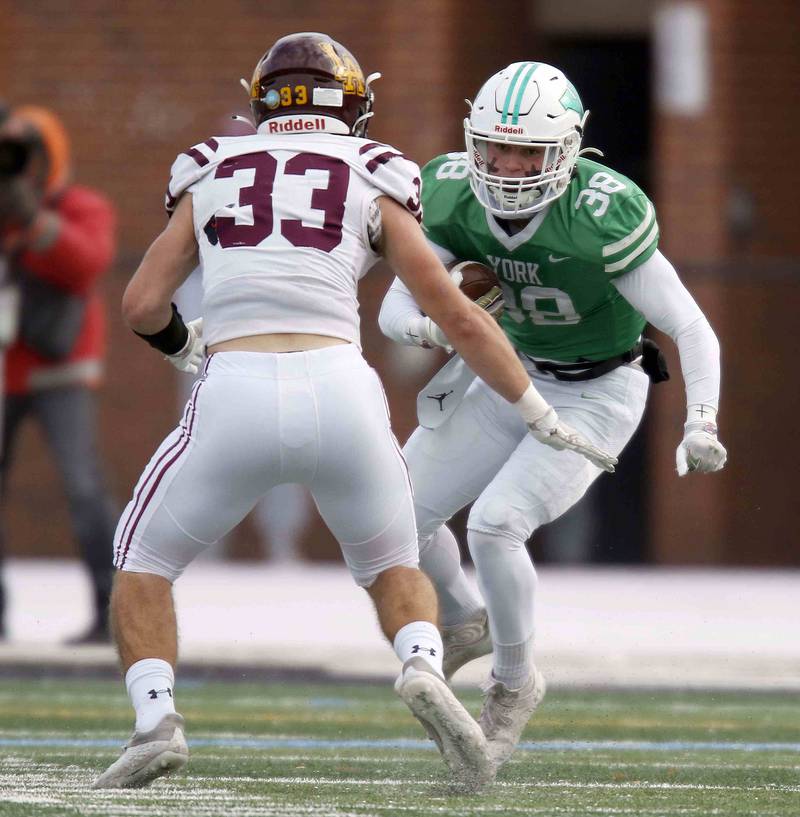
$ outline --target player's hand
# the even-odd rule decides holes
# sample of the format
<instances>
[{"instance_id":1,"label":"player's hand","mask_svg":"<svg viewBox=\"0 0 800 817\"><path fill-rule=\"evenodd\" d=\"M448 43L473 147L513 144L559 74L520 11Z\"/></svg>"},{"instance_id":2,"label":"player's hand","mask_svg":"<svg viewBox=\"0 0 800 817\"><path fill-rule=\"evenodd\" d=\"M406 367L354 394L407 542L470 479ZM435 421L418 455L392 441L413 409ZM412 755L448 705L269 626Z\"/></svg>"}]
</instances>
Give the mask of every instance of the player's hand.
<instances>
[{"instance_id":1,"label":"player's hand","mask_svg":"<svg viewBox=\"0 0 800 817\"><path fill-rule=\"evenodd\" d=\"M420 345L426 348L437 347L443 348L448 354L453 352L453 348L445 334L437 324L426 316L421 318L416 327L416 333L420 339ZM478 298L474 303L497 320L502 313L504 306L502 292L499 287L493 287L490 291Z\"/></svg>"},{"instance_id":2,"label":"player's hand","mask_svg":"<svg viewBox=\"0 0 800 817\"><path fill-rule=\"evenodd\" d=\"M174 367L180 371L192 374L197 374L205 354L205 345L202 339L202 331L203 321L202 317L187 323L188 336L187 341L183 348L175 354L164 356Z\"/></svg>"},{"instance_id":3,"label":"player's hand","mask_svg":"<svg viewBox=\"0 0 800 817\"><path fill-rule=\"evenodd\" d=\"M431 347L439 347L444 349L448 354L452 352L453 348L446 336L439 326L428 317L424 316L420 322L419 327L420 335L424 343L426 342Z\"/></svg>"},{"instance_id":4,"label":"player's hand","mask_svg":"<svg viewBox=\"0 0 800 817\"><path fill-rule=\"evenodd\" d=\"M684 429L684 437L676 452L676 465L679 476L683 476L690 472L707 473L719 471L724 467L727 457L726 449L717 438L717 427L715 423L697 421L686 423Z\"/></svg>"},{"instance_id":5,"label":"player's hand","mask_svg":"<svg viewBox=\"0 0 800 817\"><path fill-rule=\"evenodd\" d=\"M609 473L614 473L618 459L612 455L593 445L580 434L560 420L555 410L551 408L546 414L536 421L528 424L529 431L536 440L557 450L566 450L573 451L583 456L594 465Z\"/></svg>"},{"instance_id":6,"label":"player's hand","mask_svg":"<svg viewBox=\"0 0 800 817\"><path fill-rule=\"evenodd\" d=\"M495 286L486 293L475 300L475 304L498 321L504 311L504 301L502 291L499 286Z\"/></svg>"}]
</instances>

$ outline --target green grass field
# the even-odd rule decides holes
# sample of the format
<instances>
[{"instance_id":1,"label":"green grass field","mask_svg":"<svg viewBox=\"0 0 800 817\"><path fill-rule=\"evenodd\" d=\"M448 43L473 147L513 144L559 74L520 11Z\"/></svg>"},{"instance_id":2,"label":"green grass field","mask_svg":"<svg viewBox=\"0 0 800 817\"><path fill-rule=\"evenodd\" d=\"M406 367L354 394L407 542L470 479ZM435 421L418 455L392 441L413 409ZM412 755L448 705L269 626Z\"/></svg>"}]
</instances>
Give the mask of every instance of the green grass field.
<instances>
[{"instance_id":1,"label":"green grass field","mask_svg":"<svg viewBox=\"0 0 800 817\"><path fill-rule=\"evenodd\" d=\"M94 791L88 788L95 775L116 757L133 721L121 683L90 680L53 681L1 680L0 685L0 816L5 817L54 817L64 815L211 817L280 817L284 815L444 817L467 815L615 815L793 817L800 815L800 705L790 695L638 692L551 692L524 735L522 747L491 786L472 796L452 790L440 757L388 684L355 686L288 683L200 683L183 680L177 690L178 709L185 715L192 757L185 772L138 791ZM475 715L480 707L478 694L461 695Z\"/></svg>"}]
</instances>

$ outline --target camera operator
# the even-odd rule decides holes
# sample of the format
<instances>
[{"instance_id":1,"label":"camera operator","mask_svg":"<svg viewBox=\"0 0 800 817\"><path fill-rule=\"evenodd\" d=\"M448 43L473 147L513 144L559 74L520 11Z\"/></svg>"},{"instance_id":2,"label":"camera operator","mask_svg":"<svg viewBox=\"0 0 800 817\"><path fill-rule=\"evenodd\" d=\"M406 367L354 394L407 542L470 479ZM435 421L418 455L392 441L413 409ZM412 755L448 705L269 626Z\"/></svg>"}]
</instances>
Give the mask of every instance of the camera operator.
<instances>
[{"instance_id":1,"label":"camera operator","mask_svg":"<svg viewBox=\"0 0 800 817\"><path fill-rule=\"evenodd\" d=\"M0 345L6 328L3 439L0 474L5 486L20 425L28 415L39 423L64 484L75 534L92 580L94 595L94 622L74 643L108 641L107 612L112 573L111 548L117 515L103 481L95 440L95 389L100 381L105 342L105 317L97 283L110 267L115 250L115 212L110 202L96 191L71 183L69 176L69 140L61 121L52 113L40 107L22 106L0 111ZM2 304L12 305L18 300L17 326ZM0 636L3 631L4 597L0 584Z\"/></svg>"}]
</instances>

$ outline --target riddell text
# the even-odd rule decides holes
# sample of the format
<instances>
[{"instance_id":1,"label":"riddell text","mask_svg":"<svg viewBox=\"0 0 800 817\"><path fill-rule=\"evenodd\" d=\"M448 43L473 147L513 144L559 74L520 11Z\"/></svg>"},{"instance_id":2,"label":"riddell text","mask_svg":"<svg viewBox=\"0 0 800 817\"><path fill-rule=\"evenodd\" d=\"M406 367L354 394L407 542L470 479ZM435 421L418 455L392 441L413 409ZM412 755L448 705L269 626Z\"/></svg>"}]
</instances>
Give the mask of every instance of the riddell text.
<instances>
[{"instance_id":1,"label":"riddell text","mask_svg":"<svg viewBox=\"0 0 800 817\"><path fill-rule=\"evenodd\" d=\"M275 133L290 132L306 130L325 131L325 121L323 118L309 119L303 119L299 118L282 121L270 121L268 129L269 133Z\"/></svg>"}]
</instances>

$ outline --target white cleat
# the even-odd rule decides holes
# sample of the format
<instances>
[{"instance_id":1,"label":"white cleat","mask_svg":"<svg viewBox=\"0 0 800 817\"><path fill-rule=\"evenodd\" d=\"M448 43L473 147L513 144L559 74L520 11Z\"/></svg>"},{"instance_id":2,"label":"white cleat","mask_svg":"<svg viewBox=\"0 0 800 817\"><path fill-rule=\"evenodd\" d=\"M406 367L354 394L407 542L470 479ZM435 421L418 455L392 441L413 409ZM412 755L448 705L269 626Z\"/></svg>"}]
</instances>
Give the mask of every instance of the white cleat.
<instances>
[{"instance_id":1,"label":"white cleat","mask_svg":"<svg viewBox=\"0 0 800 817\"><path fill-rule=\"evenodd\" d=\"M527 682L518 690L510 690L491 676L483 687L485 698L479 721L482 730L487 739L489 754L496 771L510 758L519 741L525 726L545 695L546 687L544 677L535 667Z\"/></svg>"},{"instance_id":2,"label":"white cleat","mask_svg":"<svg viewBox=\"0 0 800 817\"><path fill-rule=\"evenodd\" d=\"M176 713L165 715L156 727L148 732L142 733L135 732L123 749L123 754L102 774L92 784L92 789L107 788L137 788L147 786L158 777L168 774L185 766L188 760L188 748L184 735L184 718Z\"/></svg>"},{"instance_id":3,"label":"white cleat","mask_svg":"<svg viewBox=\"0 0 800 817\"><path fill-rule=\"evenodd\" d=\"M469 662L477 658L492 653L492 643L486 610L481 610L461 624L440 628L444 650L443 655L443 671L446 679L450 680L456 671Z\"/></svg>"},{"instance_id":4,"label":"white cleat","mask_svg":"<svg viewBox=\"0 0 800 817\"><path fill-rule=\"evenodd\" d=\"M494 767L488 755L486 738L477 723L457 699L448 685L424 660L414 657L404 663L402 671L395 684L395 690L423 726L431 739L435 742L448 766L458 782L473 789L492 781L494 777Z\"/></svg>"}]
</instances>

